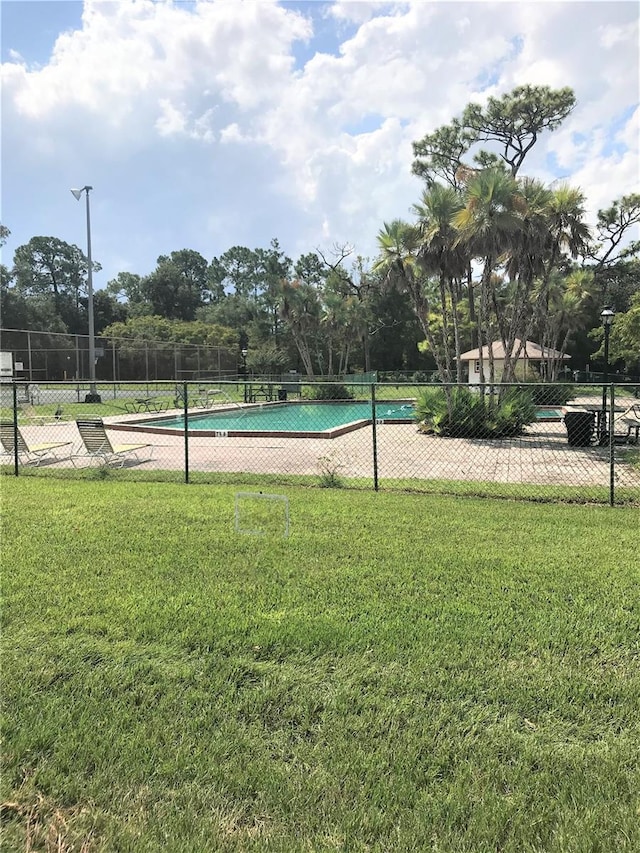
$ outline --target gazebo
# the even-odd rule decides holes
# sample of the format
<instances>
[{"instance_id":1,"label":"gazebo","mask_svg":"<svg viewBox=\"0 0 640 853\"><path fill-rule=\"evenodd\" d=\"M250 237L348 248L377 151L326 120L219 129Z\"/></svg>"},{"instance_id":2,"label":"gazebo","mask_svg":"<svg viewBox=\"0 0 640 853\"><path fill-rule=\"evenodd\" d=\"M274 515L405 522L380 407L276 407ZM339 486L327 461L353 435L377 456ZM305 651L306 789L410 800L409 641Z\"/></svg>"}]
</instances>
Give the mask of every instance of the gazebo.
<instances>
[{"instance_id":1,"label":"gazebo","mask_svg":"<svg viewBox=\"0 0 640 853\"><path fill-rule=\"evenodd\" d=\"M516 366L521 366L525 377L527 376L528 368L532 367L543 376L544 366L550 362L556 362L569 360L571 356L549 347L543 347L537 343L527 340L523 345ZM486 344L482 349L482 356L479 347L461 354L460 359L468 364L468 384L479 384L481 358L486 382L489 374L489 348ZM496 381L500 381L504 370L505 354L505 349L502 341L495 341L492 345ZM520 347L520 339L515 339L513 353L517 352Z\"/></svg>"}]
</instances>

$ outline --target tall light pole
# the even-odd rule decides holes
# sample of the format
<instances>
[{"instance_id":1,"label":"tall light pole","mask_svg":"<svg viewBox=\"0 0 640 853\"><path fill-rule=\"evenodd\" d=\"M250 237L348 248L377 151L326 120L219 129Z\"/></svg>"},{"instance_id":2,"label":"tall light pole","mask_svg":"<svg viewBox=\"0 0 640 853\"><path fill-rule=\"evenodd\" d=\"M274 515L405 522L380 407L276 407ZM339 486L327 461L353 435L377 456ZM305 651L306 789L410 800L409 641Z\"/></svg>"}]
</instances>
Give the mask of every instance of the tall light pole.
<instances>
[{"instance_id":1,"label":"tall light pole","mask_svg":"<svg viewBox=\"0 0 640 853\"><path fill-rule=\"evenodd\" d=\"M609 376L609 341L611 326L615 317L615 313L610 306L605 306L600 314L604 330L604 365L603 386L601 428L600 443L605 444L608 439L608 435L606 426L607 406L607 387Z\"/></svg>"},{"instance_id":2,"label":"tall light pole","mask_svg":"<svg viewBox=\"0 0 640 853\"><path fill-rule=\"evenodd\" d=\"M249 402L248 401L247 384L247 360L248 350L246 346L241 349L242 363L244 383L244 393L243 398L245 403Z\"/></svg>"},{"instance_id":3,"label":"tall light pole","mask_svg":"<svg viewBox=\"0 0 640 853\"><path fill-rule=\"evenodd\" d=\"M89 192L94 188L87 185L80 189L70 189L78 202L84 192L86 196L87 249L88 271L87 283L88 287L88 322L89 344L89 368L90 392L85 398L85 402L92 403L101 403L101 397L97 392L95 370L95 339L94 316L92 271L91 236Z\"/></svg>"}]
</instances>

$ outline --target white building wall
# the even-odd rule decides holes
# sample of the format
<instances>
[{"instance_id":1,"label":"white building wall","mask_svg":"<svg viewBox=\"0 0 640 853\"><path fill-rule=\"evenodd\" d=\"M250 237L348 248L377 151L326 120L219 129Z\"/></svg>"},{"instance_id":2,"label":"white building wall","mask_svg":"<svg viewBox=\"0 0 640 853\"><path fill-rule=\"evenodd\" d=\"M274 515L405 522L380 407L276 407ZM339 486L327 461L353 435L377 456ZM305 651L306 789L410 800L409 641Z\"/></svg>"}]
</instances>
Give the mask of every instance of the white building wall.
<instances>
[{"instance_id":1,"label":"white building wall","mask_svg":"<svg viewBox=\"0 0 640 853\"><path fill-rule=\"evenodd\" d=\"M469 385L480 384L479 360L469 362ZM500 359L494 359L494 367L495 381L499 382L502 376L504 365L504 360ZM484 361L483 365L485 377L485 382L489 381L489 362L488 359Z\"/></svg>"}]
</instances>

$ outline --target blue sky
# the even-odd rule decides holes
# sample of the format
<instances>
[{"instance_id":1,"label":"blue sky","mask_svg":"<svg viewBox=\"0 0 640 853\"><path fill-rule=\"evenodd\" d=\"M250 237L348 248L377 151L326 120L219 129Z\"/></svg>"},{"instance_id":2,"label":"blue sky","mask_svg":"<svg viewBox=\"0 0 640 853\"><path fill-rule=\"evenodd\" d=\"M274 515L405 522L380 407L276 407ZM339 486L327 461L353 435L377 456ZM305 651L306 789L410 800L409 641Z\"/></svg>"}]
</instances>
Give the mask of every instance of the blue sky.
<instances>
[{"instance_id":1,"label":"blue sky","mask_svg":"<svg viewBox=\"0 0 640 853\"><path fill-rule=\"evenodd\" d=\"M276 236L289 256L348 243L365 258L375 256L376 235L385 220L408 218L422 186L411 173L411 142L456 116L469 101L501 94L522 83L574 87L579 106L559 131L542 138L524 171L548 181L563 176L584 190L591 215L617 197L638 190L638 16L635 2L461 3L277 2L273 0L212 0L208 2L5 0L0 6L2 21L2 221L12 232L2 260L10 265L15 248L36 235L52 235L85 248L84 207L72 198L69 187L91 184L93 255L104 267L94 281L99 288L120 271L150 273L159 255L183 248L196 249L209 260L234 245L265 246Z\"/></svg>"},{"instance_id":2,"label":"blue sky","mask_svg":"<svg viewBox=\"0 0 640 853\"><path fill-rule=\"evenodd\" d=\"M28 63L45 65L49 59L59 34L66 29L75 29L81 26L82 12L82 3L71 0L60 2L53 0L6 0L0 10L2 29L1 58L2 62L11 61L11 50L20 53Z\"/></svg>"}]
</instances>

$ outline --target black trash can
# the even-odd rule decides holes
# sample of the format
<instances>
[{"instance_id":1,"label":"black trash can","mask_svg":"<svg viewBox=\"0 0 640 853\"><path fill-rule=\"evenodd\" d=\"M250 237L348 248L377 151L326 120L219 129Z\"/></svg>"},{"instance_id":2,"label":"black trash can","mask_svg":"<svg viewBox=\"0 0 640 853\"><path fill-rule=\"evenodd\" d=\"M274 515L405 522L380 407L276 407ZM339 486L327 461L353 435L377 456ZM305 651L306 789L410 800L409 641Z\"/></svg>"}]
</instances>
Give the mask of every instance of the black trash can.
<instances>
[{"instance_id":1,"label":"black trash can","mask_svg":"<svg viewBox=\"0 0 640 853\"><path fill-rule=\"evenodd\" d=\"M287 390L283 388L279 388L281 389L278 389L278 400L281 401L287 401Z\"/></svg>"},{"instance_id":2,"label":"black trash can","mask_svg":"<svg viewBox=\"0 0 640 853\"><path fill-rule=\"evenodd\" d=\"M587 446L591 443L594 431L595 419L595 413L586 411L571 411L565 413L564 420L567 431L569 445L576 446Z\"/></svg>"}]
</instances>

